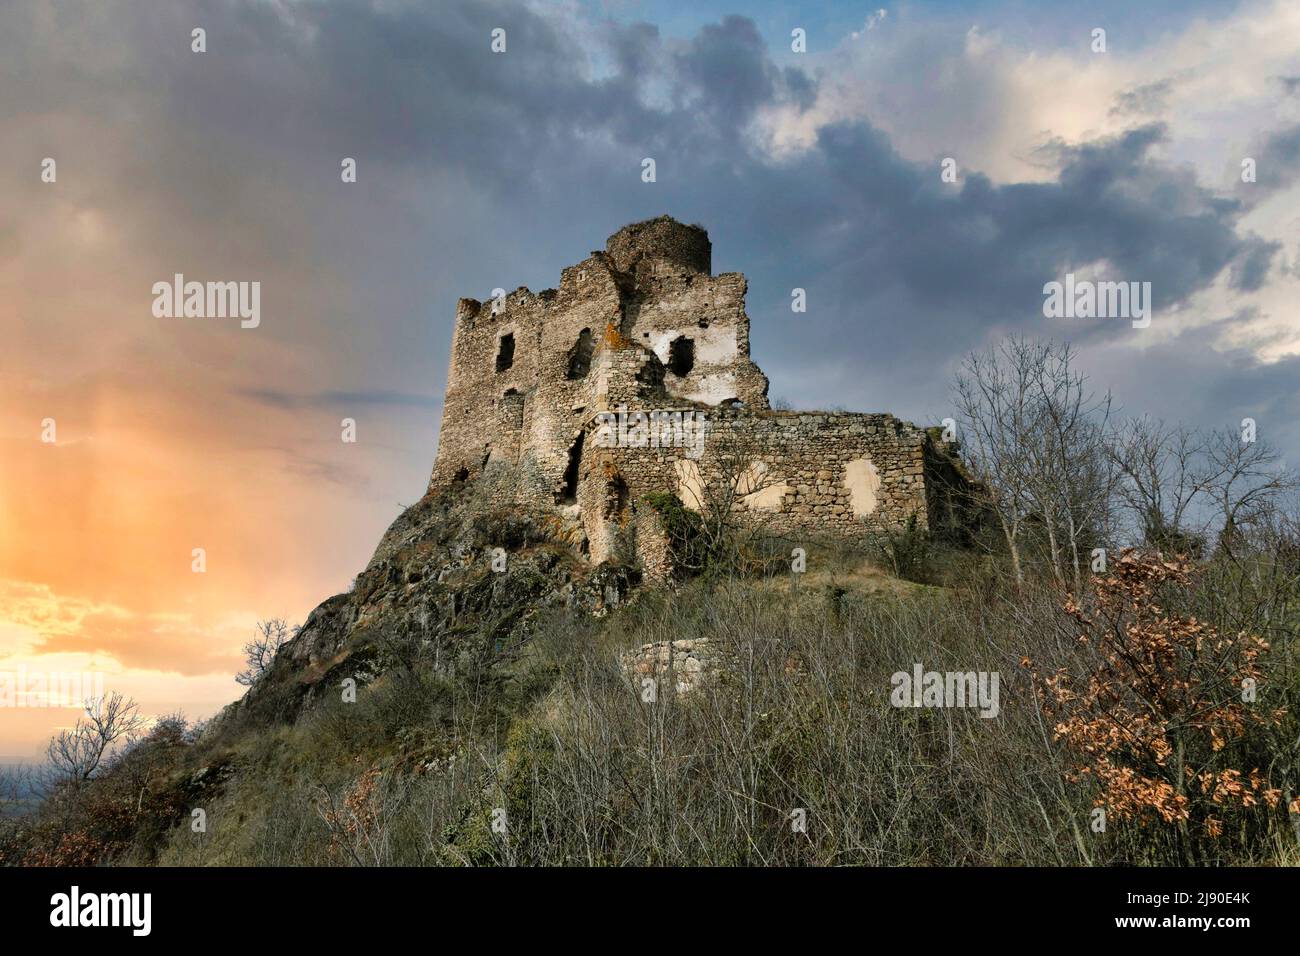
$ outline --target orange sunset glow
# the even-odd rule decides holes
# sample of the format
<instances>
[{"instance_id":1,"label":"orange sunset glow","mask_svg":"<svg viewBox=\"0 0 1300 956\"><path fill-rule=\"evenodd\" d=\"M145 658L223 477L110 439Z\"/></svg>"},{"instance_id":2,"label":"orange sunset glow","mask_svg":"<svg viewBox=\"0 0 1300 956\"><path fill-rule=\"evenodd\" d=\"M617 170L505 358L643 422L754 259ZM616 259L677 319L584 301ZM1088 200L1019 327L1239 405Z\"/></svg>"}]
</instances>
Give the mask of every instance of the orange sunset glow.
<instances>
[{"instance_id":1,"label":"orange sunset glow","mask_svg":"<svg viewBox=\"0 0 1300 956\"><path fill-rule=\"evenodd\" d=\"M1250 417L1293 464L1299 441L1295 124L1300 113L1295 4L1264 0L1193 16L1167 4L1148 28L1115 3L1112 53L1092 53L1078 22L1049 12L1001 17L985 9L845 10L759 3L756 12L648 4L274 2L138 3L31 0L0 10L0 673L97 673L147 714L207 718L238 697L242 649L260 619L300 624L319 602L348 588L391 521L425 492L435 455L457 300L522 287L543 291L620 226L666 213L709 229L714 273L744 272L753 356L789 408L883 410L921 424L953 415L948 383L965 355L1013 333L1071 339L1089 379L1132 414L1218 429ZM1156 317L1142 336L1127 322L1044 318L1043 282L1112 271L1153 287ZM154 288L179 276L198 283L258 283L259 322L156 308ZM76 719L74 708L0 708L0 762L38 759L51 733ZM487 46L502 19L511 21L508 54ZM807 53L791 49L793 26L808 30ZM1241 180L1242 157L1258 163L1258 181ZM792 312L792 289L807 293L807 312ZM642 180L646 159L658 159L658 180ZM356 422L356 442L341 439L345 419Z\"/></svg>"},{"instance_id":2,"label":"orange sunset glow","mask_svg":"<svg viewBox=\"0 0 1300 956\"><path fill-rule=\"evenodd\" d=\"M0 366L0 671L103 672L107 688L131 695L150 716L181 710L191 717L206 717L236 697L240 649L258 618L285 617L297 622L325 595L344 589L398 505L397 495L376 492L374 473L390 475L410 499L418 496L433 446L433 411L378 405L302 406L257 390L320 374L342 355L324 334L292 341L284 313L287 287L311 285L303 277L284 276L262 329L241 329L237 321L158 319L151 314L151 276L169 274L142 261L165 255L166 244L139 246L129 217L101 207L90 184L77 184L69 161L57 188L23 193L30 229L0 257L0 319L6 338ZM38 755L51 731L76 719L72 709L7 708L0 722L0 756L22 760ZM342 444L338 421L345 413L359 419L359 442ZM191 570L196 547L206 551L206 572ZM409 455L392 438L398 432L410 446ZM188 232L199 235L207 227L196 219ZM319 321L330 306L311 304Z\"/></svg>"},{"instance_id":3,"label":"orange sunset glow","mask_svg":"<svg viewBox=\"0 0 1300 956\"><path fill-rule=\"evenodd\" d=\"M319 414L320 436L302 435L302 421L289 412L254 407L250 400L215 406L204 398L221 369L200 363L184 376L165 374L139 355L157 344L146 340L117 346L139 370L92 371L65 382L40 381L35 374L6 375L0 396L6 424L0 498L0 670L103 671L108 687L130 694L152 715L183 709L189 716L205 717L235 697L241 646L258 617L282 616L298 621L324 594L343 589L366 555L346 543L379 532L397 504L360 499L349 490L385 454L338 442L336 422ZM0 753L22 757L37 754L52 728L74 719L71 711L9 710L0 724ZM191 570L194 548L206 551L206 572ZM44 420L54 419L56 441L42 442Z\"/></svg>"}]
</instances>

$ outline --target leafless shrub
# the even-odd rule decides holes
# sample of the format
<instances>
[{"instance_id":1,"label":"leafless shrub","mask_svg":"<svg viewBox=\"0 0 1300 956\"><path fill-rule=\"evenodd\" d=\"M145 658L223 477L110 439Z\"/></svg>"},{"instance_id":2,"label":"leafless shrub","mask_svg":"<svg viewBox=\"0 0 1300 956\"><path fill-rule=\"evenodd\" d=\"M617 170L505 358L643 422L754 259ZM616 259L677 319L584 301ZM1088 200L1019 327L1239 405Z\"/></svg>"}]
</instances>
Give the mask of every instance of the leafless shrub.
<instances>
[{"instance_id":1,"label":"leafless shrub","mask_svg":"<svg viewBox=\"0 0 1300 956\"><path fill-rule=\"evenodd\" d=\"M124 744L142 731L146 720L139 714L136 702L116 692L105 697L93 698L86 702L83 715L72 729L61 731L52 738L47 748L47 775L51 784L66 782L78 783L91 779L117 744Z\"/></svg>"},{"instance_id":2,"label":"leafless shrub","mask_svg":"<svg viewBox=\"0 0 1300 956\"><path fill-rule=\"evenodd\" d=\"M1024 583L1027 540L1032 534L1042 538L1048 569L1058 581L1081 590L1090 548L1108 525L1116 475L1105 441L1111 402L1109 395L1097 396L1088 390L1086 378L1074 369L1075 355L1070 346L1009 337L999 348L969 355L953 387L964 451L975 481L969 491L996 517L1016 581Z\"/></svg>"},{"instance_id":3,"label":"leafless shrub","mask_svg":"<svg viewBox=\"0 0 1300 956\"><path fill-rule=\"evenodd\" d=\"M35 782L33 768L26 764L14 764L10 765L0 765L0 818L18 811L32 796Z\"/></svg>"},{"instance_id":4,"label":"leafless shrub","mask_svg":"<svg viewBox=\"0 0 1300 956\"><path fill-rule=\"evenodd\" d=\"M286 621L277 618L258 622L254 638L245 644L243 650L247 664L246 668L236 675L235 680L241 685L250 686L257 682L269 669L279 651L297 630L296 626L292 631Z\"/></svg>"},{"instance_id":5,"label":"leafless shrub","mask_svg":"<svg viewBox=\"0 0 1300 956\"><path fill-rule=\"evenodd\" d=\"M755 570L761 565L765 542L773 536L770 515L753 504L759 496L782 483L779 470L781 455L761 423L757 425L734 422L728 426L711 428L700 463L702 486L698 501L683 502L699 514L700 559L716 574L730 575ZM690 571L705 570L701 566Z\"/></svg>"},{"instance_id":6,"label":"leafless shrub","mask_svg":"<svg viewBox=\"0 0 1300 956\"><path fill-rule=\"evenodd\" d=\"M1204 438L1189 427L1139 417L1119 425L1111 435L1110 454L1122 477L1116 489L1120 506L1132 516L1137 526L1136 540L1149 547L1195 558L1202 557L1205 540L1193 527L1194 506L1207 487L1209 477L1202 465Z\"/></svg>"}]
</instances>

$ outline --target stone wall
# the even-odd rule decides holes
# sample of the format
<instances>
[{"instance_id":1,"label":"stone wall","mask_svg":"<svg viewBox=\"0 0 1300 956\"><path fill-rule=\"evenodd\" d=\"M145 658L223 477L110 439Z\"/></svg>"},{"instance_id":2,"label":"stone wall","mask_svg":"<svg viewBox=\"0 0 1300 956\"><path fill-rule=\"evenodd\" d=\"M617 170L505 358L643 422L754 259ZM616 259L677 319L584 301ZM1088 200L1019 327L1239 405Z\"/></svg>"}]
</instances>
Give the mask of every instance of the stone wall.
<instances>
[{"instance_id":1,"label":"stone wall","mask_svg":"<svg viewBox=\"0 0 1300 956\"><path fill-rule=\"evenodd\" d=\"M562 270L560 288L534 293L522 287L497 300L461 299L458 308L438 452L430 484L432 490L478 474L493 459L534 465L541 482L531 491L538 502L564 503L571 449L593 412L610 405L610 367L619 352L630 352L638 364L654 363L648 374L666 396L715 405L738 403L766 409L767 380L749 358L749 320L744 310L745 280L740 274L710 276L710 243L704 230L663 217L623 228L608 240L607 249ZM509 336L514 352L507 367L501 367L502 344ZM498 405L518 394L523 410L498 411ZM583 342L591 348L591 357L582 362Z\"/></svg>"},{"instance_id":2,"label":"stone wall","mask_svg":"<svg viewBox=\"0 0 1300 956\"><path fill-rule=\"evenodd\" d=\"M701 510L732 499L737 520L760 525L771 534L796 539L824 536L855 537L901 527L914 517L919 530L930 527L932 513L948 501L937 491L928 494L926 478L927 459L942 456L925 431L887 414L875 414L687 409L708 416L702 452L696 459L690 447L599 447L597 423L590 423L586 444L594 467L584 475L584 502L599 499L613 474L627 489L624 497L634 506L646 493L673 491L688 509ZM583 517L595 561L608 557L606 521L626 521L626 517L595 508L584 508Z\"/></svg>"},{"instance_id":3,"label":"stone wall","mask_svg":"<svg viewBox=\"0 0 1300 956\"><path fill-rule=\"evenodd\" d=\"M682 697L698 689L716 674L720 666L731 660L720 653L714 642L708 639L685 639L646 644L624 656L623 664L634 683L637 694L646 693L640 682L645 678L651 678L658 683L654 694L674 692Z\"/></svg>"},{"instance_id":4,"label":"stone wall","mask_svg":"<svg viewBox=\"0 0 1300 956\"><path fill-rule=\"evenodd\" d=\"M770 411L766 378L751 360L744 275L711 275L711 244L704 230L664 217L624 227L582 263L562 269L559 289L533 293L524 287L488 303L462 298L458 308L439 448L429 487L435 491L502 465L519 478L510 500L556 509L583 528L590 558L597 562L635 554L652 578L667 575L669 565L662 527L651 510L637 505L648 492L672 491L691 508L728 481L740 482L736 513L781 534L857 536L872 530L898 528L913 517L922 529L951 502L948 492L928 479L943 468L948 455L923 430L886 414ZM682 447L601 447L602 415L669 410L705 416L709 422L701 454Z\"/></svg>"}]
</instances>

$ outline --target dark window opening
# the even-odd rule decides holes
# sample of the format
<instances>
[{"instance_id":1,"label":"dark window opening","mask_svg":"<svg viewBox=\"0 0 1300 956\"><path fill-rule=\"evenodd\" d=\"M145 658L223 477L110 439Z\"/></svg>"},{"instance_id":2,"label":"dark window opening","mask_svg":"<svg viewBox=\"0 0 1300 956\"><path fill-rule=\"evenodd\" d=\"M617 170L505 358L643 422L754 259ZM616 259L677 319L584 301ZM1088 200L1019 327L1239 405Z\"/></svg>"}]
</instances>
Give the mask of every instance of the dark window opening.
<instances>
[{"instance_id":1,"label":"dark window opening","mask_svg":"<svg viewBox=\"0 0 1300 956\"><path fill-rule=\"evenodd\" d=\"M513 333L507 333L501 337L495 367L498 373L505 371L512 367L515 348L515 341Z\"/></svg>"},{"instance_id":2,"label":"dark window opening","mask_svg":"<svg viewBox=\"0 0 1300 956\"><path fill-rule=\"evenodd\" d=\"M556 494L556 503L562 505L576 504L577 498L577 491L579 472L585 437L585 433L581 433L577 438L569 450L567 465L563 475L561 488Z\"/></svg>"},{"instance_id":3,"label":"dark window opening","mask_svg":"<svg viewBox=\"0 0 1300 956\"><path fill-rule=\"evenodd\" d=\"M670 347L668 367L671 372L679 377L683 377L689 374L693 368L695 359L694 341L684 337L680 337L673 340Z\"/></svg>"},{"instance_id":4,"label":"dark window opening","mask_svg":"<svg viewBox=\"0 0 1300 956\"><path fill-rule=\"evenodd\" d=\"M455 474L453 480L457 482L464 482L468 480L469 472L466 467L461 467Z\"/></svg>"},{"instance_id":5,"label":"dark window opening","mask_svg":"<svg viewBox=\"0 0 1300 956\"><path fill-rule=\"evenodd\" d=\"M594 348L593 338L590 329L583 328L579 334L577 341L569 352L567 378L571 380L578 380L586 377L589 371Z\"/></svg>"}]
</instances>

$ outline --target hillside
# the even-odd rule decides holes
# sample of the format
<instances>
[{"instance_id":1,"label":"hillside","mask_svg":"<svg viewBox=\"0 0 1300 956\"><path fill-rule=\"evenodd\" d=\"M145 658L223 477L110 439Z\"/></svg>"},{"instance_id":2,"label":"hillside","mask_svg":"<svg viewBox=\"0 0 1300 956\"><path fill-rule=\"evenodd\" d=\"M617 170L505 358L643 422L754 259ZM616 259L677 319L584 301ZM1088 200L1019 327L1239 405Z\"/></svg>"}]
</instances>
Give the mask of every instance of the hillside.
<instances>
[{"instance_id":1,"label":"hillside","mask_svg":"<svg viewBox=\"0 0 1300 956\"><path fill-rule=\"evenodd\" d=\"M638 585L634 568L587 564L548 517L489 508L473 483L456 492L422 499L396 520L350 591L323 602L246 696L196 734L181 721L163 722L93 779L57 792L36 816L0 832L4 862L224 865L495 865L1086 864L1285 859L1286 808L1275 796L1223 814L1240 822L1231 839L1194 839L1139 814L1098 834L1087 827L1100 791L1069 771L1069 753L1053 742L1034 678L1036 668L1076 670L1086 660L1063 639L1073 621L1058 592L1044 585L1013 591L996 565L971 553L933 550L925 564L941 587L901 580L853 549L812 548L807 572L703 574L672 588ZM1000 674L997 720L970 707L897 707L892 682L914 667ZM1239 767L1263 766L1294 718L1237 735L1219 753ZM1188 579L1169 592L1182 605L1215 599ZM671 643L677 673L654 666ZM506 551L504 571L492 569L497 547Z\"/></svg>"}]
</instances>

